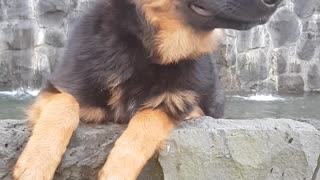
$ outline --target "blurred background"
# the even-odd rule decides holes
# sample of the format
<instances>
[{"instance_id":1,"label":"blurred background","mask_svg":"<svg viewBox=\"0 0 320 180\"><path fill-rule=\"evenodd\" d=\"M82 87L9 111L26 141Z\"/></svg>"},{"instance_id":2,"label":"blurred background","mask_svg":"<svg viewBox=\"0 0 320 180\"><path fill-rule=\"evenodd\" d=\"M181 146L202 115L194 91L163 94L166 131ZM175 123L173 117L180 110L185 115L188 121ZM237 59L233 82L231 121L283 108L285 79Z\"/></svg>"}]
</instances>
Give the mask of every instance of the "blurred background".
<instances>
[{"instance_id":1,"label":"blurred background","mask_svg":"<svg viewBox=\"0 0 320 180\"><path fill-rule=\"evenodd\" d=\"M320 119L319 109L320 105L320 95L316 92L320 92L320 0L284 0L277 12L266 25L257 27L249 31L241 31L226 30L224 39L218 50L213 54L220 68L220 75L227 93L226 118L248 118L281 117L304 119ZM33 100L46 76L52 71L57 63L61 59L69 33L77 19L90 7L95 0L0 0L0 119L17 118L23 118L22 109Z\"/></svg>"}]
</instances>

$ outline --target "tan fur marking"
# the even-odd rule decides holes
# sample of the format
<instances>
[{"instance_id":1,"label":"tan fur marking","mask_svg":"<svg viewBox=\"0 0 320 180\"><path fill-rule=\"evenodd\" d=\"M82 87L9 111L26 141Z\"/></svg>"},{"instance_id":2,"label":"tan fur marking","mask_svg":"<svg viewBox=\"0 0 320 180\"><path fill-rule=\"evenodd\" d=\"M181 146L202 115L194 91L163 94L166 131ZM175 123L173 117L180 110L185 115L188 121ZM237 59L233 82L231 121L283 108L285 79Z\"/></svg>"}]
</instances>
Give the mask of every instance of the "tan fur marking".
<instances>
[{"instance_id":1,"label":"tan fur marking","mask_svg":"<svg viewBox=\"0 0 320 180\"><path fill-rule=\"evenodd\" d=\"M111 106L111 107L114 111L114 116L116 122L120 116L121 110L123 109L123 105L121 101L121 96L122 98L123 93L122 89L120 87L116 87L112 90L111 95L111 97L109 101L108 100L108 105Z\"/></svg>"},{"instance_id":2,"label":"tan fur marking","mask_svg":"<svg viewBox=\"0 0 320 180\"><path fill-rule=\"evenodd\" d=\"M64 93L58 94L44 94L40 95L36 103L36 107L41 105L41 110L34 110L33 118L37 117L40 119L33 121L35 122L32 134L24 150L18 160L14 169L13 175L13 179L18 180L51 180L59 164L69 142L74 130L77 128L79 121L79 106L75 99L71 95Z\"/></svg>"},{"instance_id":3,"label":"tan fur marking","mask_svg":"<svg viewBox=\"0 0 320 180\"><path fill-rule=\"evenodd\" d=\"M164 103L171 111L175 112L176 107L177 108L181 111L183 111L185 108L185 103L192 104L197 104L198 97L197 96L193 91L179 91L175 92L167 92L162 94L158 96L153 98L145 103L144 107L151 108L157 108L160 104Z\"/></svg>"},{"instance_id":4,"label":"tan fur marking","mask_svg":"<svg viewBox=\"0 0 320 180\"><path fill-rule=\"evenodd\" d=\"M174 123L166 114L159 110L152 110L148 109L140 112L135 115L131 120L127 128L116 142L114 147L109 155L106 163L101 170L99 174L99 180L132 180L136 179L140 172L143 167L149 159L159 147L163 141L167 139L171 132L174 127Z\"/></svg>"},{"instance_id":5,"label":"tan fur marking","mask_svg":"<svg viewBox=\"0 0 320 180\"><path fill-rule=\"evenodd\" d=\"M182 22L181 18L176 11L176 4L180 2L176 0L163 0L157 1L145 0L142 4L140 1L140 6L141 6L146 17L150 24L156 26L159 30L156 35L155 40L157 48L157 52L161 57L161 63L164 64L176 63L180 60L186 58L196 58L204 54L211 53L218 43L218 35L215 31L203 32L196 32L189 26Z\"/></svg>"},{"instance_id":6,"label":"tan fur marking","mask_svg":"<svg viewBox=\"0 0 320 180\"><path fill-rule=\"evenodd\" d=\"M39 95L36 100L34 104L29 108L28 108L26 112L28 121L33 125L34 125L39 118L42 110L49 101L52 100L53 94L53 93L48 92L44 92L40 94Z\"/></svg>"},{"instance_id":7,"label":"tan fur marking","mask_svg":"<svg viewBox=\"0 0 320 180\"><path fill-rule=\"evenodd\" d=\"M111 97L108 103L108 105L113 106L111 107L116 108L120 103L121 98L123 94L123 93L121 89L122 88L117 87L113 89L111 93Z\"/></svg>"},{"instance_id":8,"label":"tan fur marking","mask_svg":"<svg viewBox=\"0 0 320 180\"><path fill-rule=\"evenodd\" d=\"M195 106L192 112L185 118L186 120L191 119L198 118L205 115L203 111L199 106Z\"/></svg>"},{"instance_id":9,"label":"tan fur marking","mask_svg":"<svg viewBox=\"0 0 320 180\"><path fill-rule=\"evenodd\" d=\"M82 122L89 123L98 123L102 122L105 118L105 111L103 109L99 108L86 107L82 107L80 110L80 118Z\"/></svg>"}]
</instances>

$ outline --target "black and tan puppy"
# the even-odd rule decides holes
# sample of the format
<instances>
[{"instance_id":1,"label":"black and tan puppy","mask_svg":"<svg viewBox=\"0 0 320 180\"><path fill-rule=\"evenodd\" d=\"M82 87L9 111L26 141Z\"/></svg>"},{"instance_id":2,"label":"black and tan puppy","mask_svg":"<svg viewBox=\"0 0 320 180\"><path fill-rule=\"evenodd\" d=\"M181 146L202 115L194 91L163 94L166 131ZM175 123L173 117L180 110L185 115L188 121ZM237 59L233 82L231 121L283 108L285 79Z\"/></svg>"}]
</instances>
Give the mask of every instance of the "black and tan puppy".
<instances>
[{"instance_id":1,"label":"black and tan puppy","mask_svg":"<svg viewBox=\"0 0 320 180\"><path fill-rule=\"evenodd\" d=\"M129 123L127 128L117 141L99 175L99 179L116 180L130 180L135 179L147 161L170 134L176 123L184 119L205 115L219 118L223 115L224 97L217 73L217 67L210 58L210 53L215 48L217 36L216 28L248 29L256 25L265 23L276 9L281 0L101 0L80 21L73 32L62 63L49 78L47 86L44 88L30 111L29 118L33 125L33 133L14 169L13 178L21 180L43 180L52 179L74 131L77 127L80 119L84 122L97 123L106 121L120 123Z\"/></svg>"}]
</instances>

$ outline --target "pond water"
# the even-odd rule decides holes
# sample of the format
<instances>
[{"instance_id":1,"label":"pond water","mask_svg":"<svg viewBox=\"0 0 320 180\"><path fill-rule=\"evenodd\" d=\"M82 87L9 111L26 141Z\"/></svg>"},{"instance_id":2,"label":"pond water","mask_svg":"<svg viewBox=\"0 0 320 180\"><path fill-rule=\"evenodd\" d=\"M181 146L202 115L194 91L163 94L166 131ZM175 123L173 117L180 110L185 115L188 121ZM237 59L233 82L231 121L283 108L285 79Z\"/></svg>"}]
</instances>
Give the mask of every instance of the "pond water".
<instances>
[{"instance_id":1,"label":"pond water","mask_svg":"<svg viewBox=\"0 0 320 180\"><path fill-rule=\"evenodd\" d=\"M244 119L267 118L287 118L300 120L307 119L318 119L320 122L320 94L308 94L302 95L284 94L280 96L262 95L257 96L253 94L227 94L225 118L232 119ZM22 92L16 91L12 92L0 92L0 119L24 119L24 110L34 101L34 97L37 93L37 91L24 91Z\"/></svg>"},{"instance_id":2,"label":"pond water","mask_svg":"<svg viewBox=\"0 0 320 180\"><path fill-rule=\"evenodd\" d=\"M35 91L25 92L16 91L12 92L0 92L0 119L24 119L25 117L25 113L24 113L27 108L34 101L36 93Z\"/></svg>"},{"instance_id":3,"label":"pond water","mask_svg":"<svg viewBox=\"0 0 320 180\"><path fill-rule=\"evenodd\" d=\"M286 118L298 120L309 119L318 119L320 122L320 94L313 93L313 94L296 95L292 94L284 94L277 96L271 96L247 94L240 94L242 95L234 94L230 94L227 96L225 117L233 119L241 119L264 118Z\"/></svg>"}]
</instances>

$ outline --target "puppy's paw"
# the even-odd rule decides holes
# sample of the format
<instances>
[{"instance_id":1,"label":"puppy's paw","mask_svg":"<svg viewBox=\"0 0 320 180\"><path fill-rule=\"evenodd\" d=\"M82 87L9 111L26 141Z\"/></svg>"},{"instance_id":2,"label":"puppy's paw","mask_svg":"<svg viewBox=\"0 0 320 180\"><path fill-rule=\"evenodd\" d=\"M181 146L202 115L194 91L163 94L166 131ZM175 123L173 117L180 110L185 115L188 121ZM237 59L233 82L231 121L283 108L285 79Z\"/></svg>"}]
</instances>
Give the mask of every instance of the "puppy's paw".
<instances>
[{"instance_id":1,"label":"puppy's paw","mask_svg":"<svg viewBox=\"0 0 320 180\"><path fill-rule=\"evenodd\" d=\"M13 174L12 175L14 180L49 180L53 179L56 167L55 163L52 158L48 158L49 156L31 148L26 147L22 154L18 160L13 170Z\"/></svg>"},{"instance_id":2,"label":"puppy's paw","mask_svg":"<svg viewBox=\"0 0 320 180\"><path fill-rule=\"evenodd\" d=\"M123 175L123 174L115 172L107 172L102 170L99 172L98 179L99 180L130 180Z\"/></svg>"},{"instance_id":3,"label":"puppy's paw","mask_svg":"<svg viewBox=\"0 0 320 180\"><path fill-rule=\"evenodd\" d=\"M29 161L25 162L19 161L16 165L13 171L13 175L12 175L14 180L50 180L53 178L51 174L53 173L49 173L49 171L42 167L38 167L40 166L31 162L33 161Z\"/></svg>"}]
</instances>

